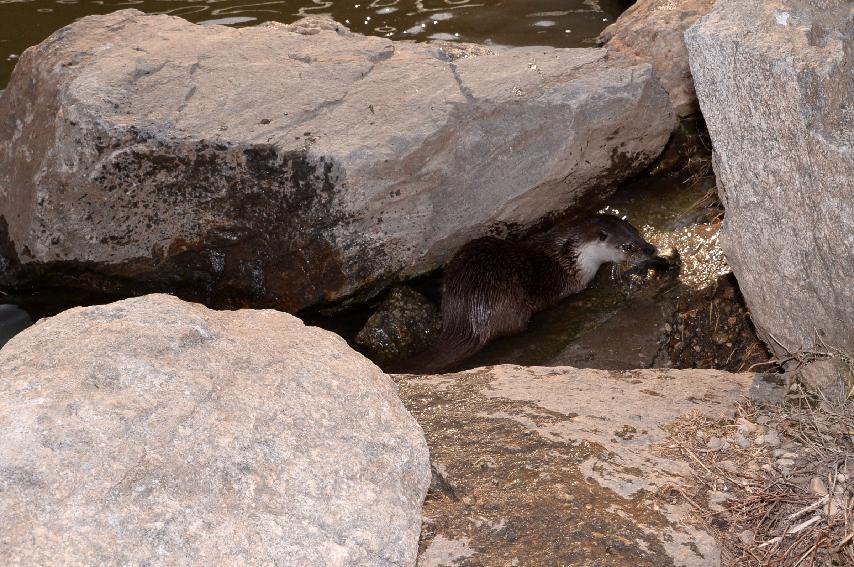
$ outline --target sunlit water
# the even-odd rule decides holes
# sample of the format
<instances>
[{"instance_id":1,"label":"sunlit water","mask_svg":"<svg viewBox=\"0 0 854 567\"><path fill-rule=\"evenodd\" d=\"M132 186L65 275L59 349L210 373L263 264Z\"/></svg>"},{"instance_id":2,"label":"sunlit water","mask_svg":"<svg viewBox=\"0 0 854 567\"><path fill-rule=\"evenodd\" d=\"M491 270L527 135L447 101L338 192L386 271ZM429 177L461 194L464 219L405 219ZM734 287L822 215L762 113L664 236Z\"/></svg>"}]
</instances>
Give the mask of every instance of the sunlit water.
<instances>
[{"instance_id":1,"label":"sunlit water","mask_svg":"<svg viewBox=\"0 0 854 567\"><path fill-rule=\"evenodd\" d=\"M610 265L602 268L588 289L565 299L546 310L534 315L528 329L521 334L496 340L471 359L464 362L465 368L504 363L531 365L548 365L554 357L585 334L597 328L620 311L645 298L653 298L657 303L669 296L690 296L696 291L714 283L718 278L730 271L718 242L719 220L709 217L710 211L704 204L704 193L708 188L694 187L677 178L665 176L641 178L620 189L602 211L624 217L640 229L646 239L663 251L672 247L678 249L681 265L678 275L653 275L643 280L620 275L627 269L625 265ZM626 336L613 338L627 354L634 346L638 333L649 332L649 329L632 329Z\"/></svg>"},{"instance_id":2,"label":"sunlit water","mask_svg":"<svg viewBox=\"0 0 854 567\"><path fill-rule=\"evenodd\" d=\"M548 45L560 47L592 46L598 33L634 2L630 0L368 0L364 1L314 0L0 0L0 89L6 84L17 59L26 48L40 42L56 30L86 15L108 13L119 9L134 8L147 12L176 15L196 23L240 26L253 25L270 20L288 23L310 14L329 14L358 33L424 41L431 39L453 40L502 45Z\"/></svg>"}]
</instances>

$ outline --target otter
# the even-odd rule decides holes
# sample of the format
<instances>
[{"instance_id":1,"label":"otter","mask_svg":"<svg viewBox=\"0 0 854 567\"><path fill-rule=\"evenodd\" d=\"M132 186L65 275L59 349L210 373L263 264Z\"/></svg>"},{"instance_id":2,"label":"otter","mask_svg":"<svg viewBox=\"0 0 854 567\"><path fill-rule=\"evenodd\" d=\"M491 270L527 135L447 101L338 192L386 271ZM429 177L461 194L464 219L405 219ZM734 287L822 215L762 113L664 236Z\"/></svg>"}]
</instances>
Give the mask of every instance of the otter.
<instances>
[{"instance_id":1,"label":"otter","mask_svg":"<svg viewBox=\"0 0 854 567\"><path fill-rule=\"evenodd\" d=\"M490 237L479 238L463 246L452 259L445 270L442 287L442 331L435 344L405 363L405 371L429 373L447 369L474 354L495 338L520 332L527 327L532 314L568 296L582 291L594 277L602 264L610 262L629 262L637 266L655 260L657 249L645 240L638 230L628 222L614 215L599 214L576 222L560 224L549 230L520 241L513 241Z\"/></svg>"}]
</instances>

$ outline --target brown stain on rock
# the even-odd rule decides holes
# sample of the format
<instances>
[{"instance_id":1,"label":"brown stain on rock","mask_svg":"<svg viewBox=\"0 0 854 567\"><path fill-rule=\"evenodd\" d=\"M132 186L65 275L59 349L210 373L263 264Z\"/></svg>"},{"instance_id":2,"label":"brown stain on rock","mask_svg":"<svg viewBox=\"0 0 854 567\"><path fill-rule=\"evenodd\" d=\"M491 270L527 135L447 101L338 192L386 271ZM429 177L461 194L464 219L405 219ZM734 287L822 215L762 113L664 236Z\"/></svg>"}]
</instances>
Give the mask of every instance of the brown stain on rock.
<instances>
[{"instance_id":1,"label":"brown stain on rock","mask_svg":"<svg viewBox=\"0 0 854 567\"><path fill-rule=\"evenodd\" d=\"M83 207L96 208L109 197L114 209L109 218L118 227L104 243L120 249L137 241L139 231L152 232L161 243L153 246L149 255L118 262L57 261L20 263L6 232L4 256L18 268L0 273L0 283L11 288L25 288L34 282L134 293L165 291L216 306L278 307L293 312L307 305L331 299L351 282L330 231L346 219L333 193L343 174L331 160L311 158L306 151L282 152L272 146L235 147L224 143L200 141L189 146L180 143L172 147L148 144L148 136L136 128L128 128L127 149L111 157L120 144L101 146L91 189L82 191ZM185 222L173 210L185 210L193 218ZM190 206L203 208L198 219Z\"/></svg>"}]
</instances>

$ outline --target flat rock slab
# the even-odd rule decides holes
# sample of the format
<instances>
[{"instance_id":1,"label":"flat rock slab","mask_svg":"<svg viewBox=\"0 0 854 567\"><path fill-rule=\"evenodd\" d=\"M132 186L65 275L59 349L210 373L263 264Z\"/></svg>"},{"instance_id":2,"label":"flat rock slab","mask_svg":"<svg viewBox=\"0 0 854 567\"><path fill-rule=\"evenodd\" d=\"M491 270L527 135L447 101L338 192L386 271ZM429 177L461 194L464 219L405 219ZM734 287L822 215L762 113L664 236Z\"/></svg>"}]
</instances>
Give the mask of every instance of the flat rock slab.
<instances>
[{"instance_id":1,"label":"flat rock slab","mask_svg":"<svg viewBox=\"0 0 854 567\"><path fill-rule=\"evenodd\" d=\"M854 197L854 113L850 110L854 94L854 59L851 54L854 31L854 5L848 0L800 0L764 1L719 0L712 11L686 32L685 36L698 97L714 148L718 190L726 211L719 241L733 270L760 336L780 356L806 349L854 351Z\"/></svg>"},{"instance_id":2,"label":"flat rock slab","mask_svg":"<svg viewBox=\"0 0 854 567\"><path fill-rule=\"evenodd\" d=\"M465 242L489 232L506 232L606 194L620 181L641 171L661 152L676 123L671 104L649 64L610 57L601 49L514 48L497 54L478 46L446 47L355 35L336 22L314 18L290 25L270 24L247 28L193 25L179 18L128 11L83 18L23 54L0 101L0 234L0 250L20 278L67 273L123 278L152 289L194 289L210 300L233 298L243 304L271 304L293 310L377 286L401 272L414 275L442 264Z\"/></svg>"},{"instance_id":3,"label":"flat rock slab","mask_svg":"<svg viewBox=\"0 0 854 567\"><path fill-rule=\"evenodd\" d=\"M430 481L429 456L422 431L401 404L393 382L333 334L303 325L297 318L275 311L217 312L161 294L96 307L76 308L40 322L15 337L0 350L0 542L4 566L159 565L353 565L399 566L414 565L420 526L420 509Z\"/></svg>"},{"instance_id":4,"label":"flat rock slab","mask_svg":"<svg viewBox=\"0 0 854 567\"><path fill-rule=\"evenodd\" d=\"M716 418L733 417L736 402L750 397L765 401L782 400L783 387L759 376L703 370L655 371L608 371L562 367L495 366L441 376L396 376L404 403L426 432L434 469L434 482L424 506L419 566L468 565L679 566L720 566L720 550L711 535L691 523L686 505L676 504L670 495L687 485L690 469L686 462L666 456L664 426L694 411Z\"/></svg>"}]
</instances>

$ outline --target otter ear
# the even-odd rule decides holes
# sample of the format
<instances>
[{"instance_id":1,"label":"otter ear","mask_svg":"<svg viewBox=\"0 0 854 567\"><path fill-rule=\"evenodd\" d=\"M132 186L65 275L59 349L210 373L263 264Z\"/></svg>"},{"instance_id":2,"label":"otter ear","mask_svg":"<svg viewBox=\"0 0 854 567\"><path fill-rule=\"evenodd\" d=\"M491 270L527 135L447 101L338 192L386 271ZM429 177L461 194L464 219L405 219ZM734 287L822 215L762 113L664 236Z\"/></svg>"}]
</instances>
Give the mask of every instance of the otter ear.
<instances>
[{"instance_id":1,"label":"otter ear","mask_svg":"<svg viewBox=\"0 0 854 567\"><path fill-rule=\"evenodd\" d=\"M607 240L608 237L608 233L606 231L602 230L600 230L598 235L600 241L604 241Z\"/></svg>"}]
</instances>

